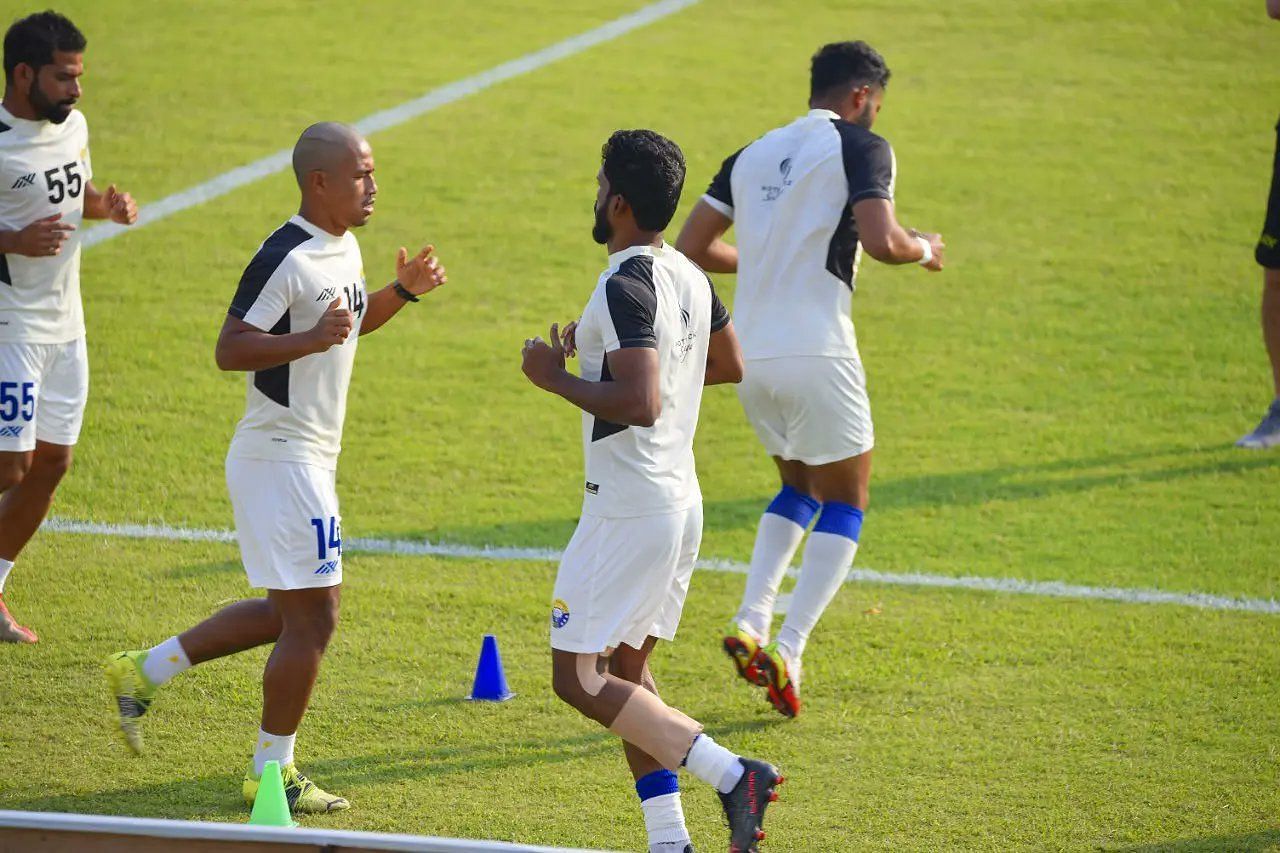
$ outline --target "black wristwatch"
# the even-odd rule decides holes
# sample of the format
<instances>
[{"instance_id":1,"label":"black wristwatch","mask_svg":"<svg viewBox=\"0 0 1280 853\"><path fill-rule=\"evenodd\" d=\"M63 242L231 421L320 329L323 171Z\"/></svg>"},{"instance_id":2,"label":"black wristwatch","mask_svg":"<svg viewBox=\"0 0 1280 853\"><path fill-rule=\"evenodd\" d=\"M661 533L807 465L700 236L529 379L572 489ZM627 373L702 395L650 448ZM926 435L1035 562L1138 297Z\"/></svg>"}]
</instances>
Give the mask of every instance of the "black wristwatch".
<instances>
[{"instance_id":1,"label":"black wristwatch","mask_svg":"<svg viewBox=\"0 0 1280 853\"><path fill-rule=\"evenodd\" d=\"M392 285L395 293L404 300L411 302L416 302L420 301L418 297L409 292L397 279Z\"/></svg>"}]
</instances>

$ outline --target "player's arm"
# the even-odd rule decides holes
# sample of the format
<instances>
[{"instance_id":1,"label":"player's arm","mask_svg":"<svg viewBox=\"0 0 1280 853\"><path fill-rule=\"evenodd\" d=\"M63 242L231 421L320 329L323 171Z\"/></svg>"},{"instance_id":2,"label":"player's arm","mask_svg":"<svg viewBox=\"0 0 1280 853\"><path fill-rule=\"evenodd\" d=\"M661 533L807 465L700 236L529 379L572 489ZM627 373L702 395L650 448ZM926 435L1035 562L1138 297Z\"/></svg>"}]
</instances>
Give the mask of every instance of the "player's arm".
<instances>
[{"instance_id":1,"label":"player's arm","mask_svg":"<svg viewBox=\"0 0 1280 853\"><path fill-rule=\"evenodd\" d=\"M1280 20L1280 0L1267 0L1266 4L1267 12L1270 18Z\"/></svg>"},{"instance_id":2,"label":"player's arm","mask_svg":"<svg viewBox=\"0 0 1280 853\"><path fill-rule=\"evenodd\" d=\"M733 224L732 219L712 206L704 199L700 199L685 222L676 241L676 248L706 271L718 273L737 273L738 249L724 240L723 236Z\"/></svg>"},{"instance_id":3,"label":"player's arm","mask_svg":"<svg viewBox=\"0 0 1280 853\"><path fill-rule=\"evenodd\" d=\"M434 245L427 245L411 258L404 247L399 248L396 266L396 280L370 296L359 334L365 335L379 328L408 303L446 283L447 275L444 267L434 255Z\"/></svg>"},{"instance_id":4,"label":"player's arm","mask_svg":"<svg viewBox=\"0 0 1280 853\"><path fill-rule=\"evenodd\" d=\"M675 247L706 271L717 273L736 273L738 265L738 250L722 238L732 225L734 212L731 177L742 148L725 159L706 192L693 209L681 230Z\"/></svg>"},{"instance_id":5,"label":"player's arm","mask_svg":"<svg viewBox=\"0 0 1280 853\"><path fill-rule=\"evenodd\" d=\"M864 250L875 259L887 264L921 263L932 272L943 269L943 254L945 246L939 234L927 234L903 228L896 219L892 202L882 198L869 198L856 202L853 206L853 212L858 231L858 235Z\"/></svg>"},{"instance_id":6,"label":"player's arm","mask_svg":"<svg viewBox=\"0 0 1280 853\"><path fill-rule=\"evenodd\" d=\"M119 224L129 225L137 221L138 207L130 193L118 191L115 185L111 184L105 192L100 192L91 181L86 183L83 214L86 219L108 219Z\"/></svg>"},{"instance_id":7,"label":"player's arm","mask_svg":"<svg viewBox=\"0 0 1280 853\"><path fill-rule=\"evenodd\" d=\"M215 361L220 369L226 371L253 371L264 370L294 361L305 356L326 351L332 346L342 344L350 334L353 324L351 311L342 304L342 299L335 299L313 328L305 331L286 334L271 334L229 313L225 319L215 347Z\"/></svg>"},{"instance_id":8,"label":"player's arm","mask_svg":"<svg viewBox=\"0 0 1280 853\"><path fill-rule=\"evenodd\" d=\"M707 280L711 298L710 323L710 333L704 379L704 385L711 385L741 382L744 372L744 366L741 348L728 311L718 296L708 276Z\"/></svg>"},{"instance_id":9,"label":"player's arm","mask_svg":"<svg viewBox=\"0 0 1280 853\"><path fill-rule=\"evenodd\" d=\"M741 382L744 374L744 362L739 342L731 320L710 335L704 385L711 385Z\"/></svg>"},{"instance_id":10,"label":"player's arm","mask_svg":"<svg viewBox=\"0 0 1280 853\"><path fill-rule=\"evenodd\" d=\"M565 351L559 334L558 323L550 327L550 344L539 337L525 340L522 370L534 385L560 396L587 412L609 422L631 426L650 427L656 422L661 410L658 355L653 346L635 346L616 349L606 354L611 381L593 382L571 374L565 368Z\"/></svg>"},{"instance_id":11,"label":"player's arm","mask_svg":"<svg viewBox=\"0 0 1280 853\"><path fill-rule=\"evenodd\" d=\"M0 254L12 254L33 257L57 256L63 244L77 228L73 225L61 221L62 215L58 213L38 220L19 230L10 231L0 230Z\"/></svg>"}]
</instances>

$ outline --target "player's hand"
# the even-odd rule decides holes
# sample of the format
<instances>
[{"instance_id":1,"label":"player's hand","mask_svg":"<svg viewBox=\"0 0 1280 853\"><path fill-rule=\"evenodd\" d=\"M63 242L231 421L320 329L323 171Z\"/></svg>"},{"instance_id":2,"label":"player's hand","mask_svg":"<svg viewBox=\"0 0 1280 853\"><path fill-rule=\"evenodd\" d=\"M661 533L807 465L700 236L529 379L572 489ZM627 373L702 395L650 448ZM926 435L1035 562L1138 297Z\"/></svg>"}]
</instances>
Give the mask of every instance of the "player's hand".
<instances>
[{"instance_id":1,"label":"player's hand","mask_svg":"<svg viewBox=\"0 0 1280 853\"><path fill-rule=\"evenodd\" d=\"M578 327L578 320L567 322L562 331L563 350L566 356L570 358L575 357L577 353L576 340L576 331Z\"/></svg>"},{"instance_id":2,"label":"player's hand","mask_svg":"<svg viewBox=\"0 0 1280 853\"><path fill-rule=\"evenodd\" d=\"M428 245L410 258L404 246L399 249L396 267L396 279L407 291L416 296L425 294L448 282L445 268L433 254L434 245Z\"/></svg>"},{"instance_id":3,"label":"player's hand","mask_svg":"<svg viewBox=\"0 0 1280 853\"><path fill-rule=\"evenodd\" d=\"M138 213L138 207L131 194L124 192L119 192L113 183L108 188L104 196L104 203L110 220L119 224L130 225L137 221Z\"/></svg>"},{"instance_id":4,"label":"player's hand","mask_svg":"<svg viewBox=\"0 0 1280 853\"><path fill-rule=\"evenodd\" d=\"M17 232L14 238L14 253L30 257L45 257L59 255L63 244L76 229L74 225L62 222L62 213L57 213L34 222Z\"/></svg>"},{"instance_id":5,"label":"player's hand","mask_svg":"<svg viewBox=\"0 0 1280 853\"><path fill-rule=\"evenodd\" d=\"M940 234L921 232L913 228L909 233L914 237L921 237L929 241L932 252L932 257L929 263L921 265L926 269L932 271L941 271L944 266L944 259L945 245Z\"/></svg>"},{"instance_id":6,"label":"player's hand","mask_svg":"<svg viewBox=\"0 0 1280 853\"><path fill-rule=\"evenodd\" d=\"M343 344L350 334L353 328L353 319L351 311L344 306L342 298L336 298L328 306L324 313L310 332L316 347L316 352L326 352L330 347Z\"/></svg>"},{"instance_id":7,"label":"player's hand","mask_svg":"<svg viewBox=\"0 0 1280 853\"><path fill-rule=\"evenodd\" d=\"M559 335L558 323L550 327L550 345L540 337L526 339L522 352L523 360L522 369L526 376L537 386L546 390L551 390L555 377L565 370L565 350Z\"/></svg>"}]
</instances>

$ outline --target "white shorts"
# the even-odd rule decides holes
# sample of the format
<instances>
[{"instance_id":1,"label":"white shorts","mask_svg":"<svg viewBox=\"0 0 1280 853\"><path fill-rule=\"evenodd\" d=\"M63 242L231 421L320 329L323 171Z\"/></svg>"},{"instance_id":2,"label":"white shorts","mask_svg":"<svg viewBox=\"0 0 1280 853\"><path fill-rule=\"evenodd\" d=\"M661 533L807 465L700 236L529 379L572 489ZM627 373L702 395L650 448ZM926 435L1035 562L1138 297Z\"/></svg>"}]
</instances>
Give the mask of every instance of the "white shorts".
<instances>
[{"instance_id":1,"label":"white shorts","mask_svg":"<svg viewBox=\"0 0 1280 853\"><path fill-rule=\"evenodd\" d=\"M82 337L64 344L0 343L0 452L27 452L33 450L37 441L68 446L77 444L88 394L89 374L86 341Z\"/></svg>"},{"instance_id":2,"label":"white shorts","mask_svg":"<svg viewBox=\"0 0 1280 853\"><path fill-rule=\"evenodd\" d=\"M874 445L874 434L864 372L859 359L813 356L798 356L746 361L743 381L737 386L737 393L748 419L769 455L810 465L822 465L867 453Z\"/></svg>"},{"instance_id":3,"label":"white shorts","mask_svg":"<svg viewBox=\"0 0 1280 853\"><path fill-rule=\"evenodd\" d=\"M676 634L702 536L702 507L700 501L688 509L663 515L626 518L582 516L560 563L554 588L550 631L552 649L580 653L603 653L624 643L638 650L649 636L671 641Z\"/></svg>"},{"instance_id":4,"label":"white shorts","mask_svg":"<svg viewBox=\"0 0 1280 853\"><path fill-rule=\"evenodd\" d=\"M229 457L226 461L226 475L244 567L252 587L279 590L336 586L342 582L341 519L335 485L336 471L304 463Z\"/></svg>"}]
</instances>

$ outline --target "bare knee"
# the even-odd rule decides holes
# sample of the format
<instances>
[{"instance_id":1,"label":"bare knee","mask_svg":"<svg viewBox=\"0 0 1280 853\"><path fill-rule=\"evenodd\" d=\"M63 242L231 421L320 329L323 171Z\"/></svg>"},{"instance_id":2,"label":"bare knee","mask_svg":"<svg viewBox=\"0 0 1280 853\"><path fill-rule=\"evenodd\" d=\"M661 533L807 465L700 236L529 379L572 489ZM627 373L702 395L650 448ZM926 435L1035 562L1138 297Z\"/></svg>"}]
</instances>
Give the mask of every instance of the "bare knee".
<instances>
[{"instance_id":1,"label":"bare knee","mask_svg":"<svg viewBox=\"0 0 1280 853\"><path fill-rule=\"evenodd\" d=\"M0 457L0 492L4 492L18 485L25 477L31 467L31 455L22 453L2 453Z\"/></svg>"},{"instance_id":2,"label":"bare knee","mask_svg":"<svg viewBox=\"0 0 1280 853\"><path fill-rule=\"evenodd\" d=\"M553 691L560 700L580 711L589 698L587 693L582 685L573 661L553 660Z\"/></svg>"},{"instance_id":3,"label":"bare knee","mask_svg":"<svg viewBox=\"0 0 1280 853\"><path fill-rule=\"evenodd\" d=\"M57 449L49 449L52 445L45 445L38 448L33 456L27 476L46 484L50 487L56 487L69 471L72 464L73 453L71 447L56 446Z\"/></svg>"},{"instance_id":4,"label":"bare knee","mask_svg":"<svg viewBox=\"0 0 1280 853\"><path fill-rule=\"evenodd\" d=\"M656 693L656 685L648 666L649 650L633 650L626 646L620 646L609 659L609 672L618 678L644 687Z\"/></svg>"},{"instance_id":5,"label":"bare knee","mask_svg":"<svg viewBox=\"0 0 1280 853\"><path fill-rule=\"evenodd\" d=\"M282 629L310 646L323 652L326 648L336 630L339 619L338 601L334 599L327 599L299 612L291 612L283 622Z\"/></svg>"}]
</instances>

